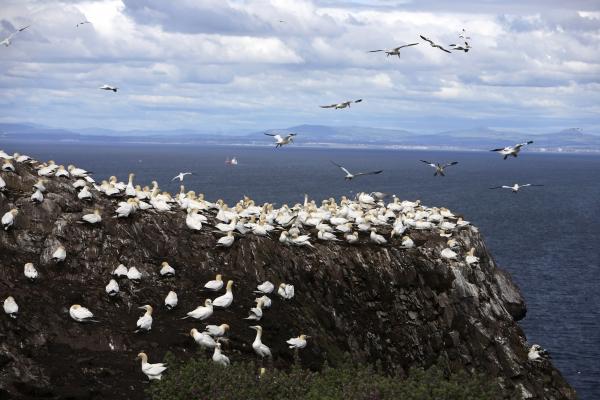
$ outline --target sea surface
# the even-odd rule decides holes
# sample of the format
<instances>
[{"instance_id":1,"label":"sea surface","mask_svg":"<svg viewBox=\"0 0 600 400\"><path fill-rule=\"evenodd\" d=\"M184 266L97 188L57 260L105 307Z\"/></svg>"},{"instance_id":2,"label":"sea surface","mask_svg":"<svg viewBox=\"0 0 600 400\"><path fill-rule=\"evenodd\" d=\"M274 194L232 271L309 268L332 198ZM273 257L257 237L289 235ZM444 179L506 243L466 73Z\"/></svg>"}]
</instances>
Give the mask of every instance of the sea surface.
<instances>
[{"instance_id":1,"label":"sea surface","mask_svg":"<svg viewBox=\"0 0 600 400\"><path fill-rule=\"evenodd\" d=\"M186 189L204 193L209 200L223 199L231 205L246 194L260 203L267 201L279 204L302 202L305 193L318 201L328 198L352 195L360 191L382 191L410 200L420 199L428 206L446 206L480 228L488 246L499 265L510 272L524 294L528 309L526 318L520 322L530 343L538 343L550 352L554 363L583 400L600 399L600 156L534 153L523 150L517 159L504 160L496 153L421 151L321 149L298 148L291 145L281 149L270 147L216 147L176 145L129 144L101 145L57 143L0 142L0 148L10 153L17 151L41 160L51 159L66 165L71 163L94 172L95 179L107 179L111 174L126 182L128 172L136 173L135 183L146 185L155 179L165 191L179 192L179 183L170 181L179 172L193 171L185 180ZM331 164L332 160L347 167L352 172L384 170L382 174L363 177L350 182L344 181L342 172ZM458 165L447 168L447 177L434 177L432 168L420 162L420 159L439 162L458 161ZM545 186L524 188L517 195L505 189L489 190L490 186L531 183ZM225 166L225 159L234 156L240 161L237 166Z\"/></svg>"}]
</instances>

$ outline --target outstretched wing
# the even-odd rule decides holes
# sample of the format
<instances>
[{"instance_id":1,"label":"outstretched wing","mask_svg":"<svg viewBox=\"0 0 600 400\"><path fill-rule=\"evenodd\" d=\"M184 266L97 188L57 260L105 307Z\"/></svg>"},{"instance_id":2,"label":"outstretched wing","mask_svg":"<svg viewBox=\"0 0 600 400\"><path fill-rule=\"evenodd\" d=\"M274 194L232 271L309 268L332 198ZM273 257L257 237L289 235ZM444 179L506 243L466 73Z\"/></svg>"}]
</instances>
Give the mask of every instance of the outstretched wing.
<instances>
[{"instance_id":1,"label":"outstretched wing","mask_svg":"<svg viewBox=\"0 0 600 400\"><path fill-rule=\"evenodd\" d=\"M358 103L362 102L362 99L358 99L354 101L354 103Z\"/></svg>"},{"instance_id":2,"label":"outstretched wing","mask_svg":"<svg viewBox=\"0 0 600 400\"><path fill-rule=\"evenodd\" d=\"M526 145L531 144L534 142L532 141L528 141L526 142L517 144L516 146L515 144L515 148L520 148Z\"/></svg>"},{"instance_id":3,"label":"outstretched wing","mask_svg":"<svg viewBox=\"0 0 600 400\"><path fill-rule=\"evenodd\" d=\"M358 176L371 175L379 174L383 172L383 170L377 170L379 171L364 172L358 173L353 175L356 177Z\"/></svg>"},{"instance_id":4,"label":"outstretched wing","mask_svg":"<svg viewBox=\"0 0 600 400\"><path fill-rule=\"evenodd\" d=\"M330 162L339 168L347 174L350 175L352 175L346 168L332 161Z\"/></svg>"},{"instance_id":5,"label":"outstretched wing","mask_svg":"<svg viewBox=\"0 0 600 400\"><path fill-rule=\"evenodd\" d=\"M437 167L436 164L425 160L419 160L422 162L427 164L432 167L436 168Z\"/></svg>"},{"instance_id":6,"label":"outstretched wing","mask_svg":"<svg viewBox=\"0 0 600 400\"><path fill-rule=\"evenodd\" d=\"M503 148L496 148L498 149L493 149L489 151L496 152L501 151L505 149Z\"/></svg>"},{"instance_id":7,"label":"outstretched wing","mask_svg":"<svg viewBox=\"0 0 600 400\"><path fill-rule=\"evenodd\" d=\"M322 108L333 108L337 106L339 104L331 104L333 105L319 106Z\"/></svg>"},{"instance_id":8,"label":"outstretched wing","mask_svg":"<svg viewBox=\"0 0 600 400\"><path fill-rule=\"evenodd\" d=\"M32 25L28 25L22 28L18 29L18 32L21 32L25 30L31 26Z\"/></svg>"},{"instance_id":9,"label":"outstretched wing","mask_svg":"<svg viewBox=\"0 0 600 400\"><path fill-rule=\"evenodd\" d=\"M411 46L417 45L420 43L410 43L412 44L408 44L400 46L394 49L395 50L399 50L399 49Z\"/></svg>"},{"instance_id":10,"label":"outstretched wing","mask_svg":"<svg viewBox=\"0 0 600 400\"><path fill-rule=\"evenodd\" d=\"M419 36L424 40L428 42L432 45L434 45L433 41L427 38L422 35Z\"/></svg>"},{"instance_id":11,"label":"outstretched wing","mask_svg":"<svg viewBox=\"0 0 600 400\"><path fill-rule=\"evenodd\" d=\"M444 168L458 164L458 162L454 161L449 163L448 163L444 165L443 164L443 168Z\"/></svg>"},{"instance_id":12,"label":"outstretched wing","mask_svg":"<svg viewBox=\"0 0 600 400\"><path fill-rule=\"evenodd\" d=\"M444 48L440 45L436 45L433 47L436 47L445 52L450 53L451 53L450 51Z\"/></svg>"},{"instance_id":13,"label":"outstretched wing","mask_svg":"<svg viewBox=\"0 0 600 400\"><path fill-rule=\"evenodd\" d=\"M498 186L494 187L490 187L489 189L499 189L505 187L503 186Z\"/></svg>"},{"instance_id":14,"label":"outstretched wing","mask_svg":"<svg viewBox=\"0 0 600 400\"><path fill-rule=\"evenodd\" d=\"M277 134L273 134L265 132L264 134L268 136L275 137L276 135Z\"/></svg>"},{"instance_id":15,"label":"outstretched wing","mask_svg":"<svg viewBox=\"0 0 600 400\"><path fill-rule=\"evenodd\" d=\"M387 51L383 49L381 49L377 50L367 51L370 53L378 52Z\"/></svg>"}]
</instances>

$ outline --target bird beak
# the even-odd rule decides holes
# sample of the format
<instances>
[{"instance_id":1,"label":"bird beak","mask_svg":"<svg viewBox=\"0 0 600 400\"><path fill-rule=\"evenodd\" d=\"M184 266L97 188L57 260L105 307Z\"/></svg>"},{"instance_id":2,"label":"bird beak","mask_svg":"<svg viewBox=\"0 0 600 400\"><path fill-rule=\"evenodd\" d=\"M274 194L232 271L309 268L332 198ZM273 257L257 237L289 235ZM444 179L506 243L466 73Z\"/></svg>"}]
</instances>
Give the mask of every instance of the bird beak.
<instances>
[{"instance_id":1,"label":"bird beak","mask_svg":"<svg viewBox=\"0 0 600 400\"><path fill-rule=\"evenodd\" d=\"M255 326L251 326L248 328L255 330L258 328Z\"/></svg>"},{"instance_id":2,"label":"bird beak","mask_svg":"<svg viewBox=\"0 0 600 400\"><path fill-rule=\"evenodd\" d=\"M141 306L143 307L138 307L138 309L144 309L145 310L146 309L145 306Z\"/></svg>"}]
</instances>

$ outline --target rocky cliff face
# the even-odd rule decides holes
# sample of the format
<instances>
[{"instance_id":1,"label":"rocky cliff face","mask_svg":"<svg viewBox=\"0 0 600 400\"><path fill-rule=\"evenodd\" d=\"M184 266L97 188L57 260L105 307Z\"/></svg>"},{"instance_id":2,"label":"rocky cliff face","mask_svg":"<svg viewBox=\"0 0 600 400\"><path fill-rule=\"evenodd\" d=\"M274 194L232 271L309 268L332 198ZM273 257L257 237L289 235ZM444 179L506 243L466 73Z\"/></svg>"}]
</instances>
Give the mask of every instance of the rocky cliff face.
<instances>
[{"instance_id":1,"label":"rocky cliff face","mask_svg":"<svg viewBox=\"0 0 600 400\"><path fill-rule=\"evenodd\" d=\"M347 351L357 360L375 361L407 371L412 366L428 366L436 362L453 370L466 369L498 377L506 394L541 399L574 399L575 394L551 363L528 363L525 336L516 322L527 312L520 292L506 272L498 269L475 228L461 229L455 236L463 248L475 247L481 265L471 268L463 262L442 261L439 256L446 240L431 232L411 232L417 248L403 251L395 244L380 247L366 242L353 246L342 243L315 243L315 248L287 247L276 240L249 235L238 239L230 249L215 248L217 236L209 226L197 233L185 228L185 212L143 212L126 219L112 219L117 201L98 197L89 206L78 200L70 178L49 178L44 202L38 205L29 200L37 175L31 165L16 164L16 173L1 173L8 187L0 196L0 216L14 206L21 210L12 229L0 232L0 300L12 295L21 308L16 320L0 314L0 398L142 399L145 379L135 358L138 352L145 349L153 363L160 361L167 350L184 359L197 351L197 346L187 334L194 327L202 330L205 323L180 318L215 294L201 291L203 284L217 273L235 281L233 306L217 312L205 322L231 324L230 341L223 348L233 362L255 358L251 345L255 333L243 319L253 305L255 285L265 280L294 283L297 295L289 302L273 296L273 306L260 321L264 329L263 342L272 348L275 366L286 367L294 357L284 341L301 333L311 334L309 346L300 353L303 365L317 369L326 359L334 363ZM121 293L115 298L108 298L104 289L116 265L136 266L144 274L140 284L120 279ZM143 304L155 306L153 329L147 334L134 334L135 324ZM78 303L92 310L100 323L80 324L69 318L68 308ZM83 214L99 207L103 220L99 227L78 223ZM40 273L38 281L28 282L23 274L23 265L32 261ZM168 312L162 302L170 289L179 295L179 306ZM59 243L67 249L67 258L62 264L51 261L52 251ZM161 278L158 272L162 261L167 261L177 270L174 278Z\"/></svg>"}]
</instances>

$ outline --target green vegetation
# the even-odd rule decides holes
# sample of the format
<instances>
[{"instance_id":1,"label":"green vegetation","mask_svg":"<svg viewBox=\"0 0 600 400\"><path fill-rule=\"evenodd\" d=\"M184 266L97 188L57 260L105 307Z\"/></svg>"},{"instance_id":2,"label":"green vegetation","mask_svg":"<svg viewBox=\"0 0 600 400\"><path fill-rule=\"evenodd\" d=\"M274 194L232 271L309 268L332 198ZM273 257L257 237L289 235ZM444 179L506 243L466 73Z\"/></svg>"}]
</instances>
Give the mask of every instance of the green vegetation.
<instances>
[{"instance_id":1,"label":"green vegetation","mask_svg":"<svg viewBox=\"0 0 600 400\"><path fill-rule=\"evenodd\" d=\"M286 370L269 370L259 378L255 363L245 362L235 363L228 367L222 367L203 357L196 357L184 363L177 362L170 353L164 358L170 367L161 380L153 382L147 392L153 400L348 400L473 400L496 399L500 397L495 382L482 376L473 376L463 372L447 376L437 367L426 369L411 369L408 379L394 375L390 376L368 365L352 364L349 360L335 368L325 365L321 372L313 372L302 368L297 364Z\"/></svg>"}]
</instances>

